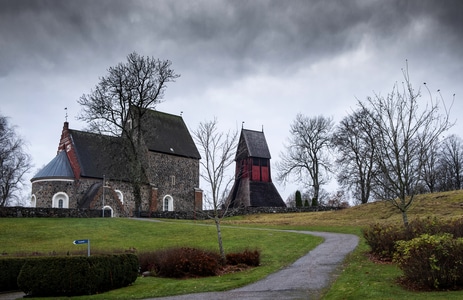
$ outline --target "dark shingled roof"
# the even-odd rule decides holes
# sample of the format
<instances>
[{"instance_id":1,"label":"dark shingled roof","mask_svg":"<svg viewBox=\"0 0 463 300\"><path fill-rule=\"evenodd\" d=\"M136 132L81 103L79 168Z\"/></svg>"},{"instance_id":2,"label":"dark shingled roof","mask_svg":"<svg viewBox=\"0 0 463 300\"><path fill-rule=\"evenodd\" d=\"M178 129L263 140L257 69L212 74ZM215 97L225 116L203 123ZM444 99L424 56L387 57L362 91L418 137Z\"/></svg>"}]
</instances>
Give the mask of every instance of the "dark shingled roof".
<instances>
[{"instance_id":1,"label":"dark shingled roof","mask_svg":"<svg viewBox=\"0 0 463 300\"><path fill-rule=\"evenodd\" d=\"M247 178L237 179L234 184L228 200L231 207L251 206L252 207L286 207L286 205L272 182L268 182L252 181Z\"/></svg>"},{"instance_id":2,"label":"dark shingled roof","mask_svg":"<svg viewBox=\"0 0 463 300\"><path fill-rule=\"evenodd\" d=\"M33 177L31 181L42 179L61 178L61 179L66 178L74 178L73 172L65 151L60 151L54 159L52 160Z\"/></svg>"},{"instance_id":3,"label":"dark shingled roof","mask_svg":"<svg viewBox=\"0 0 463 300\"><path fill-rule=\"evenodd\" d=\"M92 178L108 178L124 180L128 180L129 163L122 150L123 143L127 140L121 137L116 137L69 129L69 133L77 158L81 171L80 176ZM200 159L200 155L192 138L182 118L178 116L147 109L141 120L142 128L142 132L145 144L150 151L196 159ZM65 151L61 151L49 164L36 175L33 179L48 177L74 177L68 158Z\"/></svg>"},{"instance_id":4,"label":"dark shingled roof","mask_svg":"<svg viewBox=\"0 0 463 300\"><path fill-rule=\"evenodd\" d=\"M286 207L286 205L272 182L263 182L249 181L250 191L250 206L255 207Z\"/></svg>"},{"instance_id":5,"label":"dark shingled roof","mask_svg":"<svg viewBox=\"0 0 463 300\"><path fill-rule=\"evenodd\" d=\"M244 129L242 129L237 154L237 158L244 156L263 158L270 159L271 157L269 149L263 132Z\"/></svg>"},{"instance_id":6,"label":"dark shingled roof","mask_svg":"<svg viewBox=\"0 0 463 300\"><path fill-rule=\"evenodd\" d=\"M104 174L107 178L128 179L123 175L127 173L127 160L123 159L123 152L121 149L121 138L74 130L69 130L79 163L81 170L81 176L95 178L103 178Z\"/></svg>"},{"instance_id":7,"label":"dark shingled roof","mask_svg":"<svg viewBox=\"0 0 463 300\"><path fill-rule=\"evenodd\" d=\"M147 110L143 116L141 122L143 135L148 149L152 151L171 154L190 158L201 159L200 155L186 125L183 120L182 117L153 110Z\"/></svg>"}]
</instances>

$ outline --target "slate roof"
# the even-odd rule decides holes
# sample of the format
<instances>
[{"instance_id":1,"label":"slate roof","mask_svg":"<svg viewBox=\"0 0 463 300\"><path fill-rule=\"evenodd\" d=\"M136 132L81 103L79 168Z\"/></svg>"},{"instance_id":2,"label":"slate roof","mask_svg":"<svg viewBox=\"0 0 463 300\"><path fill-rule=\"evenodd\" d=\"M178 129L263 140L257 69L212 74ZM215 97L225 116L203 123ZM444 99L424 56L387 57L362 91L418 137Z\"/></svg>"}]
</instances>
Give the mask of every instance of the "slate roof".
<instances>
[{"instance_id":1,"label":"slate roof","mask_svg":"<svg viewBox=\"0 0 463 300\"><path fill-rule=\"evenodd\" d=\"M124 180L128 180L128 172L129 164L121 149L125 138L110 136L87 132L69 129L68 131L73 145L81 171L80 176L92 178L108 178ZM145 144L150 151L196 159L201 159L200 155L184 121L182 117L147 109L141 120L142 128L142 132ZM34 176L33 180L42 178L61 177L74 178L71 166L65 151L60 151L60 153L45 167Z\"/></svg>"},{"instance_id":2,"label":"slate roof","mask_svg":"<svg viewBox=\"0 0 463 300\"><path fill-rule=\"evenodd\" d=\"M255 207L286 207L286 205L272 182L263 182L249 181L250 191L250 206Z\"/></svg>"},{"instance_id":3,"label":"slate roof","mask_svg":"<svg viewBox=\"0 0 463 300\"><path fill-rule=\"evenodd\" d=\"M104 175L108 178L127 179L125 175L128 167L127 160L123 157L123 152L121 149L121 138L103 135L70 129L69 131L81 170L81 176L95 178L103 178Z\"/></svg>"},{"instance_id":4,"label":"slate roof","mask_svg":"<svg viewBox=\"0 0 463 300\"><path fill-rule=\"evenodd\" d=\"M75 178L69 161L65 152L66 151L60 151L56 156L31 179L32 180L46 179L59 178L63 179L68 178Z\"/></svg>"},{"instance_id":5,"label":"slate roof","mask_svg":"<svg viewBox=\"0 0 463 300\"><path fill-rule=\"evenodd\" d=\"M149 150L162 153L166 153L196 159L200 159L201 157L184 121L183 121L182 117L153 110L147 110L143 116L141 121L143 134L145 142Z\"/></svg>"},{"instance_id":6,"label":"slate roof","mask_svg":"<svg viewBox=\"0 0 463 300\"><path fill-rule=\"evenodd\" d=\"M234 184L228 200L231 207L251 206L252 207L286 207L286 205L272 182L266 182L252 181L247 178L243 178L241 179L237 179Z\"/></svg>"},{"instance_id":7,"label":"slate roof","mask_svg":"<svg viewBox=\"0 0 463 300\"><path fill-rule=\"evenodd\" d=\"M240 139L236 156L237 159L240 159L244 157L254 157L270 159L271 157L269 149L263 132L244 129L242 129Z\"/></svg>"}]
</instances>

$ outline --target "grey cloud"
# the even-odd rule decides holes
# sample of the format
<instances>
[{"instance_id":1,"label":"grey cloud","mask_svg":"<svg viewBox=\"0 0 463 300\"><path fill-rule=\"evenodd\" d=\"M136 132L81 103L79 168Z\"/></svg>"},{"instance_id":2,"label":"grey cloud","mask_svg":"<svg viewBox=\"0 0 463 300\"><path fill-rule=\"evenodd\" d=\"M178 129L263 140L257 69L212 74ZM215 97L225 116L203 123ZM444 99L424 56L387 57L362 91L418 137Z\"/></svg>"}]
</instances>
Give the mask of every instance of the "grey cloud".
<instances>
[{"instance_id":1,"label":"grey cloud","mask_svg":"<svg viewBox=\"0 0 463 300\"><path fill-rule=\"evenodd\" d=\"M385 1L380 0L372 1L275 1L120 1L65 1L61 0L37 1L2 1L0 3L0 43L2 61L7 62L0 66L0 76L16 66L23 64L36 67L44 64L62 66L70 63L79 56L85 57L110 55L118 50L128 53L134 50L149 55L162 56L195 68L202 68L206 73L221 70L225 76L249 72L258 67L283 71L355 48L366 35L373 37L380 36L378 47L400 47L401 36L414 19L424 17L434 19L449 36L449 47L461 44L461 1L405 1L401 0Z\"/></svg>"}]
</instances>

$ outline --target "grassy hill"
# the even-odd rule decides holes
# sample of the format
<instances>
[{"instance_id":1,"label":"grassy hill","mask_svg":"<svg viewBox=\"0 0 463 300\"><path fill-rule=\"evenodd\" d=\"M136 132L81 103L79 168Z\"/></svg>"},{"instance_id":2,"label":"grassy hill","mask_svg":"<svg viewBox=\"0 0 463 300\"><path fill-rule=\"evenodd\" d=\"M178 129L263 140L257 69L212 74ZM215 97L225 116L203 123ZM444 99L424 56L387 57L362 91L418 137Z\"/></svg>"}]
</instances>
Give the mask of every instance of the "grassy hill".
<instances>
[{"instance_id":1,"label":"grassy hill","mask_svg":"<svg viewBox=\"0 0 463 300\"><path fill-rule=\"evenodd\" d=\"M224 223L228 224L285 226L298 227L361 227L378 222L402 222L402 217L399 210L386 201L380 201L352 207L342 210L305 213L277 214L263 214L238 217L227 219ZM410 220L417 218L421 218L433 216L440 218L448 218L461 217L463 214L463 190L447 192L417 195L412 206L409 210L408 215Z\"/></svg>"}]
</instances>

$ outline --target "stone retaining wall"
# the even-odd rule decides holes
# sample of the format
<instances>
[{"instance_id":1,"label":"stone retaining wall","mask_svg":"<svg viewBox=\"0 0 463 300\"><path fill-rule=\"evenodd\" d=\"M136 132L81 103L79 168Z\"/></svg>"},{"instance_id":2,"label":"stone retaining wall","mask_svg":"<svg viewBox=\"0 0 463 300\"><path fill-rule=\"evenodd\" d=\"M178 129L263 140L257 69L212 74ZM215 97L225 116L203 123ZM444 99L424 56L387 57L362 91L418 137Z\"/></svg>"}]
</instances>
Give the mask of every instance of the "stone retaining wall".
<instances>
[{"instance_id":1,"label":"stone retaining wall","mask_svg":"<svg viewBox=\"0 0 463 300\"><path fill-rule=\"evenodd\" d=\"M78 209L48 208L14 207L0 207L0 217L58 217L89 218L102 217L102 210ZM315 207L304 207L300 208L284 207L250 207L228 210L226 214L227 217L242 215L256 214L287 213L306 212L329 211L343 209L339 207L334 207L319 206ZM213 210L206 210L202 211L166 211L144 212L140 212L140 217L147 218L185 219L186 220L200 220L209 219L213 214ZM109 211L105 211L105 216L109 217ZM218 212L221 214L224 212L220 211Z\"/></svg>"},{"instance_id":2,"label":"stone retaining wall","mask_svg":"<svg viewBox=\"0 0 463 300\"><path fill-rule=\"evenodd\" d=\"M64 218L68 217L79 218L88 218L101 217L102 215L102 210L78 209L52 208L42 208L20 207L0 207L0 217L49 217Z\"/></svg>"},{"instance_id":3,"label":"stone retaining wall","mask_svg":"<svg viewBox=\"0 0 463 300\"><path fill-rule=\"evenodd\" d=\"M338 207L334 207L318 206L316 207L303 207L299 208L291 207L249 207L234 209L229 209L226 214L227 217L242 215L259 214L284 213L311 212L339 210L343 208ZM209 219L213 214L213 210L206 210L197 212L191 211L158 211L150 213L141 213L140 217L151 218L181 219L190 220L194 219L199 220ZM224 212L219 211L220 214Z\"/></svg>"}]
</instances>

